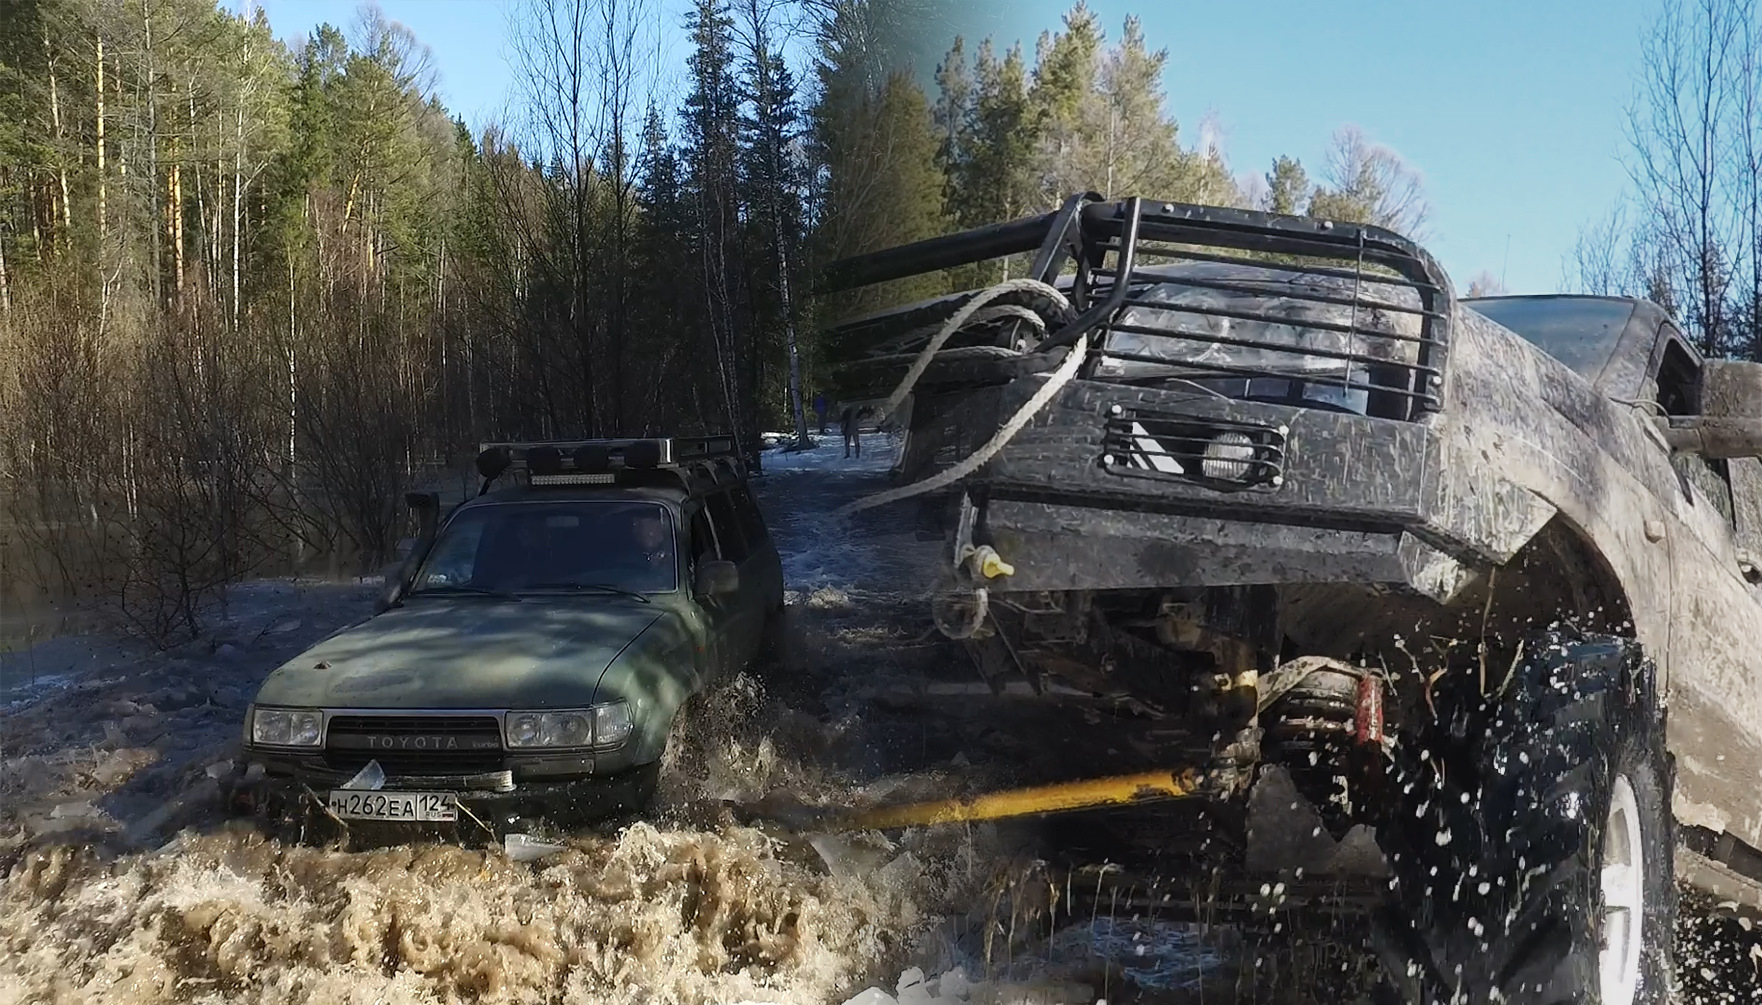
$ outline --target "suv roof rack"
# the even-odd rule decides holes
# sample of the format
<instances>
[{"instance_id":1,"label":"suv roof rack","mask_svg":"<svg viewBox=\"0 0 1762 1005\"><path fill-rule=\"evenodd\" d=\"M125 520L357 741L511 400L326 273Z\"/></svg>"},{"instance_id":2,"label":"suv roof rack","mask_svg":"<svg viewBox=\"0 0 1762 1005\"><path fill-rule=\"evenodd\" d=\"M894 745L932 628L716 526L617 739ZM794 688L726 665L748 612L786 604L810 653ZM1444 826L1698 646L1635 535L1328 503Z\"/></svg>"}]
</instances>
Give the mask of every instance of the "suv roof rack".
<instances>
[{"instance_id":1,"label":"suv roof rack","mask_svg":"<svg viewBox=\"0 0 1762 1005\"><path fill-rule=\"evenodd\" d=\"M510 470L523 475L530 486L612 484L625 480L622 476L665 470L689 481L693 475L706 476L715 481L744 474L744 464L732 435L719 435L481 443L476 466L484 480L483 493L494 480Z\"/></svg>"}]
</instances>

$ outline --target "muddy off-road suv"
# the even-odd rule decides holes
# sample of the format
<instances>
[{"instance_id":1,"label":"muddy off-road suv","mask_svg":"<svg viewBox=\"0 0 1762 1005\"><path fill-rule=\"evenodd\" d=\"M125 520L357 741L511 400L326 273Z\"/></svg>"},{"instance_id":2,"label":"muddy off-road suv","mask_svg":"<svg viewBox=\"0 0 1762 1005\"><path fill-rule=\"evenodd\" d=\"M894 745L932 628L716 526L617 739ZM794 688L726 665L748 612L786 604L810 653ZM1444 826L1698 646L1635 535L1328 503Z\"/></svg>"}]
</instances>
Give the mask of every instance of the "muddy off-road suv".
<instances>
[{"instance_id":1,"label":"muddy off-road suv","mask_svg":"<svg viewBox=\"0 0 1762 1005\"><path fill-rule=\"evenodd\" d=\"M388 578L379 613L326 639L269 674L247 714L243 742L256 784L239 792L240 801L280 822L304 822L324 813L346 821L466 822L500 829L530 818L577 819L642 805L652 796L676 713L688 698L781 642L783 595L781 562L729 436L484 445L477 462L483 488L440 520L437 496L411 495L421 529L407 562Z\"/></svg>"},{"instance_id":2,"label":"muddy off-road suv","mask_svg":"<svg viewBox=\"0 0 1762 1005\"><path fill-rule=\"evenodd\" d=\"M913 502L950 549L931 614L986 679L1108 709L1109 748L1149 754L1170 770L1156 793L1192 794L1202 808L1242 802L1262 765L1282 766L1337 837L1359 824L1373 828L1390 874L1374 927L1386 988L1409 1001L1662 1003L1673 983L1674 879L1762 908L1762 363L1702 360L1665 312L1645 301L1580 295L1457 299L1446 275L1422 247L1375 227L1086 194L1056 212L842 261L827 274L834 293L1005 258L1028 266L989 288L865 315L831 332L854 356L840 394L888 396L887 412L910 414L898 486L860 505Z\"/></svg>"}]
</instances>

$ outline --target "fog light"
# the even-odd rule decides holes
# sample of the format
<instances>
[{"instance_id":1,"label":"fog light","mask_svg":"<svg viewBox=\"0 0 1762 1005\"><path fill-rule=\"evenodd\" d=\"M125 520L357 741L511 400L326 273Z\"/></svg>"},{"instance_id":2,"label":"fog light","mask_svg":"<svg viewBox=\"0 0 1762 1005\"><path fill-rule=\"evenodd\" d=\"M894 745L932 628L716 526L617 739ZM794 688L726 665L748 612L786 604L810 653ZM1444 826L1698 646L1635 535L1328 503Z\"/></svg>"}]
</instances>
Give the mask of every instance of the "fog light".
<instances>
[{"instance_id":1,"label":"fog light","mask_svg":"<svg viewBox=\"0 0 1762 1005\"><path fill-rule=\"evenodd\" d=\"M1256 452L1254 441L1247 433L1228 431L1217 436L1205 448L1202 469L1205 476L1213 480L1246 481L1251 471Z\"/></svg>"}]
</instances>

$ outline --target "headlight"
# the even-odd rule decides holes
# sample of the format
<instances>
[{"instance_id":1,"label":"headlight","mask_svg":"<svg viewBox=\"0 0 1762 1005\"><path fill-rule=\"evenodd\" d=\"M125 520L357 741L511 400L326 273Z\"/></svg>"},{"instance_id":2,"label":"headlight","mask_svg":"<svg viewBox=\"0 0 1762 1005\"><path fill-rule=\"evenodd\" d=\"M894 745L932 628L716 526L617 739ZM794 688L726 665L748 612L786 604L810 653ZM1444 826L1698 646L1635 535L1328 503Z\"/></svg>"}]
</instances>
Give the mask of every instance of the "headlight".
<instances>
[{"instance_id":1,"label":"headlight","mask_svg":"<svg viewBox=\"0 0 1762 1005\"><path fill-rule=\"evenodd\" d=\"M1246 433L1227 431L1219 435L1205 447L1202 469L1205 477L1216 480L1243 481L1249 476L1256 453L1254 442Z\"/></svg>"},{"instance_id":2,"label":"headlight","mask_svg":"<svg viewBox=\"0 0 1762 1005\"><path fill-rule=\"evenodd\" d=\"M506 713L506 734L509 747L522 749L553 748L610 747L622 743L634 729L627 705L622 701L584 709L545 711L517 711Z\"/></svg>"},{"instance_id":3,"label":"headlight","mask_svg":"<svg viewBox=\"0 0 1762 1005\"><path fill-rule=\"evenodd\" d=\"M623 743L632 733L634 726L628 705L622 702L597 706L594 711L595 746L612 747Z\"/></svg>"},{"instance_id":4,"label":"headlight","mask_svg":"<svg viewBox=\"0 0 1762 1005\"><path fill-rule=\"evenodd\" d=\"M315 747L322 742L322 712L314 710L272 709L254 709L252 716L252 743L269 746L292 746Z\"/></svg>"}]
</instances>

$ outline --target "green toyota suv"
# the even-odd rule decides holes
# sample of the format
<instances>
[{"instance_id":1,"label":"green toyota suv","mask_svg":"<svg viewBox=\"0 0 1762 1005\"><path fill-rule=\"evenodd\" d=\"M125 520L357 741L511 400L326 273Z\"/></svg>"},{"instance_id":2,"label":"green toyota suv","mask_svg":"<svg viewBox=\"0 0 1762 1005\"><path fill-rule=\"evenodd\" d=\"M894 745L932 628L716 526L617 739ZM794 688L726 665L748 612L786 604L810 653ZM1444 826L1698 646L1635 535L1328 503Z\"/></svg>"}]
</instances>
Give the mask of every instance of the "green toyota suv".
<instances>
[{"instance_id":1,"label":"green toyota suv","mask_svg":"<svg viewBox=\"0 0 1762 1005\"><path fill-rule=\"evenodd\" d=\"M283 818L327 813L342 820L515 822L524 818L590 815L647 804L676 714L689 697L782 641L783 579L779 555L748 486L747 471L729 436L484 445L477 461L483 489L440 520L437 496L411 495L421 529L407 563L388 578L377 614L324 640L269 674L246 715L244 747L252 783L239 790L237 806Z\"/></svg>"}]
</instances>

